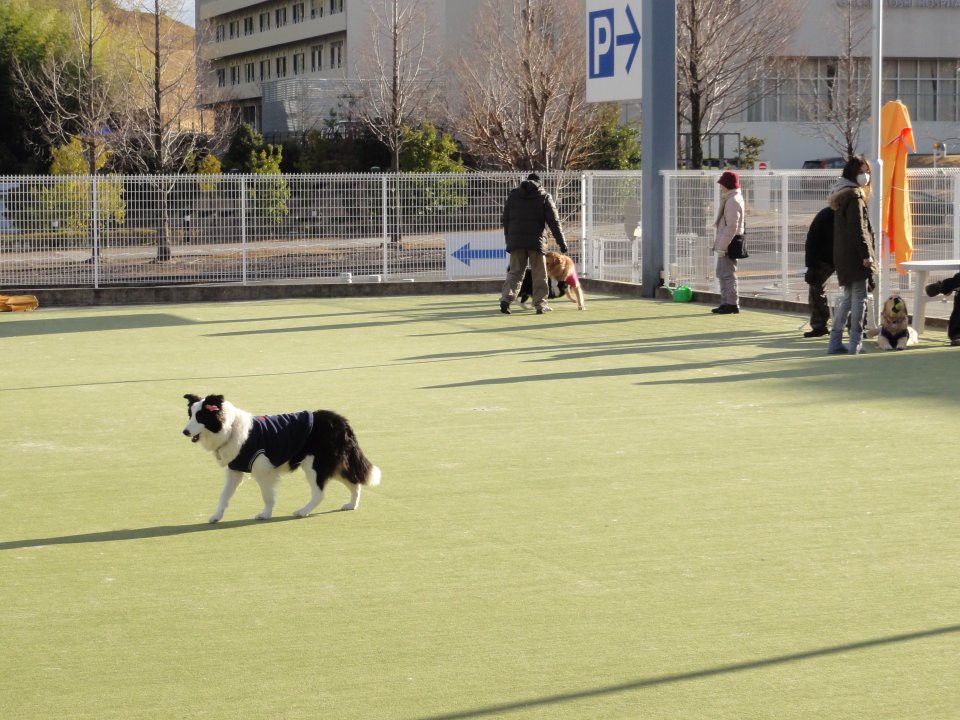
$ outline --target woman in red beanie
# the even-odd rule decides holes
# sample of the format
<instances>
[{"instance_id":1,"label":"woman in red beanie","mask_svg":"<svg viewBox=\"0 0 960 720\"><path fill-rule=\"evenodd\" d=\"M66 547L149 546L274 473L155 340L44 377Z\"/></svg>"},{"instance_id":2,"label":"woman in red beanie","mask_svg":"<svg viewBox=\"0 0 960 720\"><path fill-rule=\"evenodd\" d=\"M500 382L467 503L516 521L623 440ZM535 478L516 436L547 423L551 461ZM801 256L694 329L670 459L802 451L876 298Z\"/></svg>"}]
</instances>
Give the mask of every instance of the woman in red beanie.
<instances>
[{"instance_id":1,"label":"woman in red beanie","mask_svg":"<svg viewBox=\"0 0 960 720\"><path fill-rule=\"evenodd\" d=\"M720 200L715 224L716 232L712 251L717 253L716 275L719 282L721 302L720 306L711 311L716 314L734 314L739 313L738 285L736 276L737 260L728 258L726 252L729 245L735 236L744 234L745 228L744 220L745 208L738 175L732 171L724 171L717 182L723 189Z\"/></svg>"}]
</instances>

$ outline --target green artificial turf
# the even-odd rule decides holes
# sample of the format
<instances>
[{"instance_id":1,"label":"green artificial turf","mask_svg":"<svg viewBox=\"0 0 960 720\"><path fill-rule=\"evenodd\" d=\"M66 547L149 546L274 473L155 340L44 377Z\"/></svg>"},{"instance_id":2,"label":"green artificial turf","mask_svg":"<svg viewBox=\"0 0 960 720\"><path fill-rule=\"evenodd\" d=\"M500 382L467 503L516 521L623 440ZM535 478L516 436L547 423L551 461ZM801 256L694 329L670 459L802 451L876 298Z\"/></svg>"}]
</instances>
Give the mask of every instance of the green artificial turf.
<instances>
[{"instance_id":1,"label":"green artificial turf","mask_svg":"<svg viewBox=\"0 0 960 720\"><path fill-rule=\"evenodd\" d=\"M495 296L437 296L52 310L1 316L0 546L0 718L327 718L344 719L595 718L732 719L757 718L956 718L960 704L957 658L960 651L960 494L955 459L960 356L936 330L906 352L827 357L825 339L803 340L798 316L753 311L717 318L702 305L592 296L584 313L561 301L550 315L499 315ZM208 525L223 479L212 457L182 436L188 393L218 392L256 414L329 407L349 417L367 454L383 471L382 486L367 490L357 513L334 512L349 496L336 482L311 518L289 519L309 495L301 472L282 481L274 521L253 522L261 501L255 483L243 484L220 525Z\"/></svg>"}]
</instances>

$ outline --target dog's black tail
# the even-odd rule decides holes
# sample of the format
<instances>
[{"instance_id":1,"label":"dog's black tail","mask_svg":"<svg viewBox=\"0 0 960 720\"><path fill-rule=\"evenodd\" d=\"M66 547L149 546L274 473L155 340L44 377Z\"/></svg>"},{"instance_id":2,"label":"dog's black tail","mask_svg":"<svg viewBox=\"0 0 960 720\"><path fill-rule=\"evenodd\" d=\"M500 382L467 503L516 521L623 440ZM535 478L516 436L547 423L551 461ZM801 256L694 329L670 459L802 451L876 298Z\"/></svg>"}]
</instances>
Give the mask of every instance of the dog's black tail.
<instances>
[{"instance_id":1,"label":"dog's black tail","mask_svg":"<svg viewBox=\"0 0 960 720\"><path fill-rule=\"evenodd\" d=\"M355 434L345 417L331 411L321 410L314 413L314 435L325 456L338 459L337 465L330 465L331 472L338 466L340 475L351 483L373 486L379 485L381 477L381 470L370 462L361 449Z\"/></svg>"}]
</instances>

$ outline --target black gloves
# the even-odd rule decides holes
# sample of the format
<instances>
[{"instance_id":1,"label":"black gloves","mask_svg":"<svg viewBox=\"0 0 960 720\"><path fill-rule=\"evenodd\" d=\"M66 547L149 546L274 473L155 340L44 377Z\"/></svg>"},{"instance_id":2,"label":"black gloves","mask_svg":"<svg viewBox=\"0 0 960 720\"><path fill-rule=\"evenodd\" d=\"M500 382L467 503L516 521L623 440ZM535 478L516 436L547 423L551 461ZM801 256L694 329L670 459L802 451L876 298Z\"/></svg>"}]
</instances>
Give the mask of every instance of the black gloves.
<instances>
[{"instance_id":1,"label":"black gloves","mask_svg":"<svg viewBox=\"0 0 960 720\"><path fill-rule=\"evenodd\" d=\"M817 284L817 274L815 270L811 268L807 268L804 277L804 282L809 285L813 285Z\"/></svg>"},{"instance_id":2,"label":"black gloves","mask_svg":"<svg viewBox=\"0 0 960 720\"><path fill-rule=\"evenodd\" d=\"M568 247L566 243L562 241L559 241L558 243L560 251L564 254L568 254Z\"/></svg>"}]
</instances>

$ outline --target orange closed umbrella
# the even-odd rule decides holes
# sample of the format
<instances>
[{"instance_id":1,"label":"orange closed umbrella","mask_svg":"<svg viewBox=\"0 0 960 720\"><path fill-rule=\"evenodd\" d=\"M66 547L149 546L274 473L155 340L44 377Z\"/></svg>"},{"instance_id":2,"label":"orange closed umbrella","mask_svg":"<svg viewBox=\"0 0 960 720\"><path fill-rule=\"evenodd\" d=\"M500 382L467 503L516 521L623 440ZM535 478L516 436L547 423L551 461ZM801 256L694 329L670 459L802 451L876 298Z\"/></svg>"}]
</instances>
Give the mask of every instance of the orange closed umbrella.
<instances>
[{"instance_id":1,"label":"orange closed umbrella","mask_svg":"<svg viewBox=\"0 0 960 720\"><path fill-rule=\"evenodd\" d=\"M901 101L891 100L883 106L881 114L881 149L880 154L883 165L881 220L881 230L888 249L894 255L898 272L904 273L899 264L910 260L912 255L912 227L907 174L907 149L915 150L915 143L908 109Z\"/></svg>"}]
</instances>

